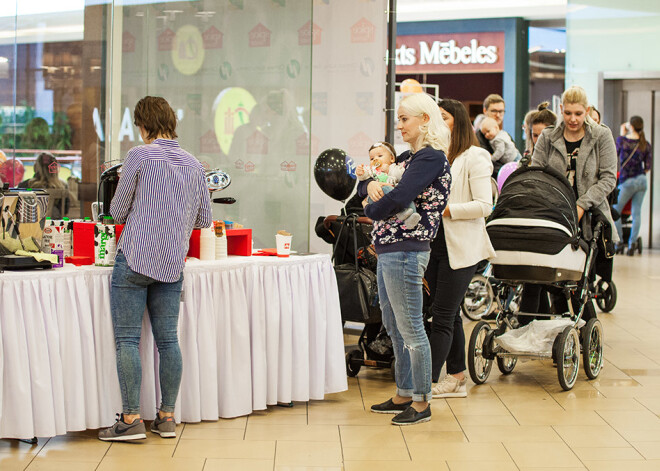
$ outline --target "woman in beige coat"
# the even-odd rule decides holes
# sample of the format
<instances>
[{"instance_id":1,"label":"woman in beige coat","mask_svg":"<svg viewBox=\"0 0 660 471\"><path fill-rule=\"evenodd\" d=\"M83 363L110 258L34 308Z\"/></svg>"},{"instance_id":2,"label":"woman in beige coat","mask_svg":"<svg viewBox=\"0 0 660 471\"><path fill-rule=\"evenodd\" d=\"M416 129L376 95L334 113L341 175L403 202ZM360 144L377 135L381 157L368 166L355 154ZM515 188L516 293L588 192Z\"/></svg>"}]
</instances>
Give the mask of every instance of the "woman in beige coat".
<instances>
[{"instance_id":1,"label":"woman in beige coat","mask_svg":"<svg viewBox=\"0 0 660 471\"><path fill-rule=\"evenodd\" d=\"M442 226L431 245L431 255L426 274L432 296L432 327L430 340L432 355L432 379L435 384L432 390L434 398L467 396L465 371L465 339L460 311L460 306L467 288L479 262L495 255L485 228L485 219L492 210L491 176L493 167L489 153L480 147L471 127L468 115L462 103L455 100L443 100L440 104L440 111L451 132L451 140L448 157L451 168L452 181L448 205L443 213ZM447 362L447 375L442 382L437 383L442 367Z\"/></svg>"}]
</instances>

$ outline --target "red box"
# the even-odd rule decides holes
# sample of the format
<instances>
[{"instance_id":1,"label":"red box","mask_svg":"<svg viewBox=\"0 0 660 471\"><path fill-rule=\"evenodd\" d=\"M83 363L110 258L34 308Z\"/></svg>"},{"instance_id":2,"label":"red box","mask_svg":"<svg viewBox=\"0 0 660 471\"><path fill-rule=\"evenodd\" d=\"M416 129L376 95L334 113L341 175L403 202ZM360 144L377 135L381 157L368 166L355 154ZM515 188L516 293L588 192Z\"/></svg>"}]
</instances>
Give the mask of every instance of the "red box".
<instances>
[{"instance_id":1,"label":"red box","mask_svg":"<svg viewBox=\"0 0 660 471\"><path fill-rule=\"evenodd\" d=\"M228 255L252 256L252 229L243 228L241 229L230 229L226 230L227 240L227 251Z\"/></svg>"},{"instance_id":2,"label":"red box","mask_svg":"<svg viewBox=\"0 0 660 471\"><path fill-rule=\"evenodd\" d=\"M187 253L187 257L198 258L199 260L200 254L200 239L201 229L193 229L191 236L189 240L189 249Z\"/></svg>"},{"instance_id":3,"label":"red box","mask_svg":"<svg viewBox=\"0 0 660 471\"><path fill-rule=\"evenodd\" d=\"M94 222L73 222L73 255L77 257L86 257L92 261L88 264L93 264L95 255L94 248L94 230L96 223Z\"/></svg>"}]
</instances>

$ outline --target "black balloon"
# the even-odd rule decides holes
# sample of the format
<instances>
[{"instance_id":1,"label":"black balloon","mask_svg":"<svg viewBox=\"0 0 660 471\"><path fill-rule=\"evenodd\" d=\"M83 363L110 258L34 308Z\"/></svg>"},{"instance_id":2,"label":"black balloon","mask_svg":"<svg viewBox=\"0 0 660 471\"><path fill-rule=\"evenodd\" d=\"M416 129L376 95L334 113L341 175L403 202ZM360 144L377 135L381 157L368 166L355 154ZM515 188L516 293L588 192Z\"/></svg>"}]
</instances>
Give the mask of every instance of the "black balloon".
<instances>
[{"instance_id":1,"label":"black balloon","mask_svg":"<svg viewBox=\"0 0 660 471\"><path fill-rule=\"evenodd\" d=\"M353 191L356 183L355 168L355 164L352 158L346 154L342 149L332 148L322 152L317 159L314 166L314 174L316 182L323 192L334 199L339 201L343 201L347 199Z\"/></svg>"}]
</instances>

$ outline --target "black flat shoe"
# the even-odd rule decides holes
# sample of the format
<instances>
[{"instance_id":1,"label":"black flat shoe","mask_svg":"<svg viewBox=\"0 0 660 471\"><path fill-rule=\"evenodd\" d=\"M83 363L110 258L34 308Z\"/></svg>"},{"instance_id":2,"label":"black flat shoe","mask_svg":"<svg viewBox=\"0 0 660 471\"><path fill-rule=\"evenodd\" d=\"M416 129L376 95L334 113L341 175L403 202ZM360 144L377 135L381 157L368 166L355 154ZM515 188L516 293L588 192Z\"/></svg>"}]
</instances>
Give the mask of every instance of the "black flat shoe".
<instances>
[{"instance_id":1,"label":"black flat shoe","mask_svg":"<svg viewBox=\"0 0 660 471\"><path fill-rule=\"evenodd\" d=\"M409 401L402 404L394 404L391 398L386 401L382 403L373 405L371 407L371 412L377 413L390 414L399 414L403 412L412 405L412 400Z\"/></svg>"},{"instance_id":2,"label":"black flat shoe","mask_svg":"<svg viewBox=\"0 0 660 471\"><path fill-rule=\"evenodd\" d=\"M417 412L412 406L409 407L404 411L394 417L391 422L394 425L398 425L402 426L407 425L412 425L416 424L430 421L431 415L430 403L425 410L421 412Z\"/></svg>"}]
</instances>

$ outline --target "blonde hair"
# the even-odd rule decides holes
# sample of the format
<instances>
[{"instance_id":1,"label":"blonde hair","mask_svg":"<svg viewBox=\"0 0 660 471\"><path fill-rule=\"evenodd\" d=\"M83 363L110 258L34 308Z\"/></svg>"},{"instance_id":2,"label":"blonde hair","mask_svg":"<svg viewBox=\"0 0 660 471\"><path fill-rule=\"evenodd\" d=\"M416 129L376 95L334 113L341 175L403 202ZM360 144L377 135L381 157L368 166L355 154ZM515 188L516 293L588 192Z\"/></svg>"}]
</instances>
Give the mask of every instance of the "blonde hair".
<instances>
[{"instance_id":1,"label":"blonde hair","mask_svg":"<svg viewBox=\"0 0 660 471\"><path fill-rule=\"evenodd\" d=\"M572 86L565 90L562 95L561 98L562 105L571 104L578 104L583 106L587 111L590 107L586 92L582 87L576 86Z\"/></svg>"},{"instance_id":2,"label":"blonde hair","mask_svg":"<svg viewBox=\"0 0 660 471\"><path fill-rule=\"evenodd\" d=\"M496 120L492 118L488 117L486 117L481 121L480 125L480 129L482 133L484 133L484 129L488 129L494 127L496 127L499 131L499 126Z\"/></svg>"},{"instance_id":3,"label":"blonde hair","mask_svg":"<svg viewBox=\"0 0 660 471\"><path fill-rule=\"evenodd\" d=\"M435 101L429 95L422 93L416 93L402 99L399 108L404 110L414 116L423 117L425 114L429 118L428 122L420 126L420 135L414 146L411 142L411 150L417 150L423 147L431 147L437 150L441 150L447 155L450 142L450 130L442 118L439 108Z\"/></svg>"}]
</instances>

